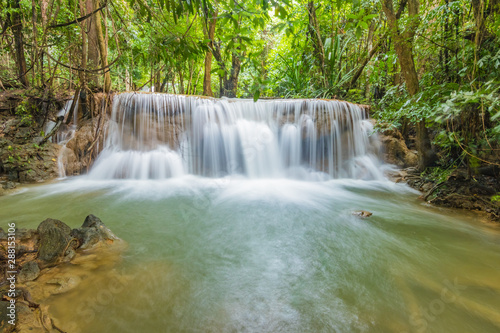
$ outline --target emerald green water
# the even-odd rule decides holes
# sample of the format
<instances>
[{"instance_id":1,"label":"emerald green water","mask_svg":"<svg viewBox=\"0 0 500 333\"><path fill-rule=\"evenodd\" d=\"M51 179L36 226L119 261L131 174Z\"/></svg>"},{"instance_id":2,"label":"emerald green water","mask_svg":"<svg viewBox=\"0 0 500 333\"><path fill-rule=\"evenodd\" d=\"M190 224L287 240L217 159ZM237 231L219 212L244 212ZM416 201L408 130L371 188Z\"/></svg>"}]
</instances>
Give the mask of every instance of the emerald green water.
<instances>
[{"instance_id":1,"label":"emerald green water","mask_svg":"<svg viewBox=\"0 0 500 333\"><path fill-rule=\"evenodd\" d=\"M402 185L379 181L334 180L326 182L305 182L275 179L248 180L235 178L214 180L190 177L159 181L91 181L83 176L54 184L30 187L23 193L0 197L0 227L15 220L18 227L35 227L47 217L59 219L77 228L90 213L100 217L113 232L128 243L121 262L112 269L101 268L71 292L50 298L51 311L59 323L70 332L500 332L500 230L479 220L476 214L428 207L417 199L418 195ZM374 212L369 219L357 219L350 212L360 209Z\"/></svg>"}]
</instances>

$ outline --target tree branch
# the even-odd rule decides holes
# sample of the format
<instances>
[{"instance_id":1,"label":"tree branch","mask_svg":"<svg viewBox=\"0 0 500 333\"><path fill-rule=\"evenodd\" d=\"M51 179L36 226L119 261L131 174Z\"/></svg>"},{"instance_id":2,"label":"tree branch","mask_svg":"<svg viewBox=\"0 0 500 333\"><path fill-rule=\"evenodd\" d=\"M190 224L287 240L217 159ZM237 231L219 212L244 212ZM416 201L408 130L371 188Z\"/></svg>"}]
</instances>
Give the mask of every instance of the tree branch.
<instances>
[{"instance_id":1,"label":"tree branch","mask_svg":"<svg viewBox=\"0 0 500 333\"><path fill-rule=\"evenodd\" d=\"M106 1L103 5L92 12L84 16L78 18L72 21L60 24L54 25L49 26L48 28L55 28L67 26L78 23L85 20L90 17L94 15L98 12L105 8L107 6L107 2Z\"/></svg>"}]
</instances>

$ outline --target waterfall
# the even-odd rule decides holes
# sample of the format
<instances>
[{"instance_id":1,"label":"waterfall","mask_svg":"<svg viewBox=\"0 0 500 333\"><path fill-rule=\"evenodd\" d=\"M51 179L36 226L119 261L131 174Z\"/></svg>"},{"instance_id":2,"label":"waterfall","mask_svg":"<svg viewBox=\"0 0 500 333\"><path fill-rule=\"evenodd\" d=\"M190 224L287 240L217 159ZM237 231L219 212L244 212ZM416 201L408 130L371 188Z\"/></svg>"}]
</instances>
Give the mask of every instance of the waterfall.
<instances>
[{"instance_id":1,"label":"waterfall","mask_svg":"<svg viewBox=\"0 0 500 333\"><path fill-rule=\"evenodd\" d=\"M61 148L58 157L58 161L57 161L59 173L59 178L66 178L65 164L67 158L65 157L68 152L66 145L74 136L77 128L78 122L78 107L79 99L77 99L73 114L73 118L69 124L66 124L73 101L73 95L70 100L67 101L62 109L57 113L57 117L63 116L64 118L63 124L59 128L57 132L54 136L49 139L50 141L61 145ZM57 124L49 119L45 127L45 133L49 133L54 127Z\"/></svg>"},{"instance_id":2,"label":"waterfall","mask_svg":"<svg viewBox=\"0 0 500 333\"><path fill-rule=\"evenodd\" d=\"M220 177L236 175L252 178L289 178L315 180L324 180L334 178L379 179L383 177L379 169L373 127L364 109L355 104L332 100L265 100L217 99L164 94L122 93L114 98L111 117L105 135L105 145L88 176L93 179L162 179L190 174L208 177Z\"/></svg>"}]
</instances>

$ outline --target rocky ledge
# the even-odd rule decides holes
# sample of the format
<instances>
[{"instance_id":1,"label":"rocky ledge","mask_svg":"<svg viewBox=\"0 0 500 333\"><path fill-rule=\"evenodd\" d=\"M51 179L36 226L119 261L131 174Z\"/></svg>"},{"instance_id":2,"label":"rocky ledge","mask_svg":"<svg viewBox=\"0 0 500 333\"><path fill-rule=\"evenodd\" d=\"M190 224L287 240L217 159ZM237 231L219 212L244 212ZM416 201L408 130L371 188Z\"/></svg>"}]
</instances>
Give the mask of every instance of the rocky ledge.
<instances>
[{"instance_id":1,"label":"rocky ledge","mask_svg":"<svg viewBox=\"0 0 500 333\"><path fill-rule=\"evenodd\" d=\"M121 248L118 244L124 243L109 230L100 219L93 215L88 215L80 228L72 229L62 221L49 218L42 222L36 230L30 229L15 229L15 246L17 275L15 273L15 284L11 284L13 274L7 273L11 271L8 260L8 234L0 228L0 332L63 332L56 324L50 315L45 300L54 295L62 294L74 289L83 280L90 277L90 273L99 266L98 256L112 257L111 262L116 262ZM15 324L12 325L9 306L15 299Z\"/></svg>"},{"instance_id":2,"label":"rocky ledge","mask_svg":"<svg viewBox=\"0 0 500 333\"><path fill-rule=\"evenodd\" d=\"M457 208L478 211L486 213L491 221L500 222L500 201L495 200L497 194L500 193L500 187L499 176L495 174L480 174L470 178L465 169L456 169L445 179L441 181L437 181L420 173L416 168L410 167L391 174L392 179L397 182L405 182L410 186L422 192L421 198L425 201L431 204L442 207Z\"/></svg>"}]
</instances>

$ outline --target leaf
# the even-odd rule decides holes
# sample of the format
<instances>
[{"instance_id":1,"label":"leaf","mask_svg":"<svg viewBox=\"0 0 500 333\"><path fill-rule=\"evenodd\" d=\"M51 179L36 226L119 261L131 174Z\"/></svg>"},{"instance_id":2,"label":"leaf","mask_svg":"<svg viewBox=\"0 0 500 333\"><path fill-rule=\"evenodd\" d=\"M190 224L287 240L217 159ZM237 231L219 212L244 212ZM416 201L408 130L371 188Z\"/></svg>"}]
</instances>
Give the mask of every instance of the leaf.
<instances>
[{"instance_id":1,"label":"leaf","mask_svg":"<svg viewBox=\"0 0 500 333\"><path fill-rule=\"evenodd\" d=\"M258 90L254 93L253 97L253 101L255 102L259 99L260 95L260 90Z\"/></svg>"},{"instance_id":2,"label":"leaf","mask_svg":"<svg viewBox=\"0 0 500 333\"><path fill-rule=\"evenodd\" d=\"M286 18L288 14L284 7L280 6L279 9L279 16L281 19L285 19Z\"/></svg>"}]
</instances>

